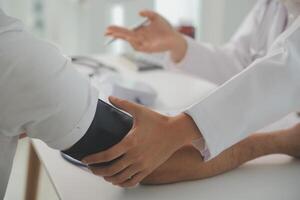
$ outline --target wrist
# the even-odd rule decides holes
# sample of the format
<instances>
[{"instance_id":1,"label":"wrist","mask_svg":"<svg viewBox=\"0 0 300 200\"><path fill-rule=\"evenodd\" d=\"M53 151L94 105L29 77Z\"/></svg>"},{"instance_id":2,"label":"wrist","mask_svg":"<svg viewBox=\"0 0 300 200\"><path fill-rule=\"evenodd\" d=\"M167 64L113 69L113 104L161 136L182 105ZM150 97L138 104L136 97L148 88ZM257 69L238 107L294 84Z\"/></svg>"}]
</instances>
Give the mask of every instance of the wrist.
<instances>
[{"instance_id":1,"label":"wrist","mask_svg":"<svg viewBox=\"0 0 300 200\"><path fill-rule=\"evenodd\" d=\"M178 63L185 57L187 50L188 47L186 39L178 32L175 32L171 40L170 52L170 56L173 62Z\"/></svg>"},{"instance_id":2,"label":"wrist","mask_svg":"<svg viewBox=\"0 0 300 200\"><path fill-rule=\"evenodd\" d=\"M202 138L202 134L193 120L190 116L184 113L183 113L176 116L171 119L171 126L176 136L180 142L182 146L192 143L192 141L197 140Z\"/></svg>"}]
</instances>

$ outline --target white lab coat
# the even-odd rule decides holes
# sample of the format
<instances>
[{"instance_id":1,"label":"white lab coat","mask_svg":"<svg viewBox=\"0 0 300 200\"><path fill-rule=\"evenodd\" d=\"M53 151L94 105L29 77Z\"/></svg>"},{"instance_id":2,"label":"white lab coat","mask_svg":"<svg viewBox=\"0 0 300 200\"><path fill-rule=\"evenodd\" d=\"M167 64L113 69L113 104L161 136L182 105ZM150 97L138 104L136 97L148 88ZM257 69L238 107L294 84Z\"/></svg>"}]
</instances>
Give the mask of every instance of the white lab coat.
<instances>
[{"instance_id":1,"label":"white lab coat","mask_svg":"<svg viewBox=\"0 0 300 200\"><path fill-rule=\"evenodd\" d=\"M25 132L31 137L40 139L47 143L50 147L63 150L68 148L74 144L85 134L93 119L96 109L98 97L98 92L90 86L90 82L75 71L69 59L63 56L56 47L33 37L25 31L21 23L15 19L7 16L0 10L0 176L0 199L4 198L5 190L7 185L19 134Z\"/></svg>"},{"instance_id":2,"label":"white lab coat","mask_svg":"<svg viewBox=\"0 0 300 200\"><path fill-rule=\"evenodd\" d=\"M300 16L289 25L287 9L284 4L279 1L273 0L260 0L253 9L233 38L225 45L221 47L217 47L207 44L198 43L188 38L188 49L185 58L178 64L173 63L168 56L166 64L170 67L180 69L184 71L198 76L220 85L221 86L186 111L194 120L203 135L207 149L200 148L206 160L213 158L224 150L243 139L254 132L294 111L300 110Z\"/></svg>"}]
</instances>

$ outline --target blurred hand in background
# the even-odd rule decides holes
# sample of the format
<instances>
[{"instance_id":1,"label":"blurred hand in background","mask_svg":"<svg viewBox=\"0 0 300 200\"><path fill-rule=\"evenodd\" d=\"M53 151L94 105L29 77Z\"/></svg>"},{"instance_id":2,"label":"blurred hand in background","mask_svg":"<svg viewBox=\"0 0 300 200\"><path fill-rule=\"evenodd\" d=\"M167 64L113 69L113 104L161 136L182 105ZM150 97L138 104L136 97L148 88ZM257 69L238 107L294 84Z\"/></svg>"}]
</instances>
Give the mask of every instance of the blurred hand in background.
<instances>
[{"instance_id":1,"label":"blurred hand in background","mask_svg":"<svg viewBox=\"0 0 300 200\"><path fill-rule=\"evenodd\" d=\"M173 28L167 20L155 12L147 10L140 12L140 16L144 17L148 19L150 23L141 27L132 30L122 27L116 26L112 26L108 27L106 32L106 36L110 36L114 38L126 40L135 50L146 53L166 52L169 51L174 62L180 62L185 55L187 49L187 45L186 41L182 35L178 31Z\"/></svg>"}]
</instances>

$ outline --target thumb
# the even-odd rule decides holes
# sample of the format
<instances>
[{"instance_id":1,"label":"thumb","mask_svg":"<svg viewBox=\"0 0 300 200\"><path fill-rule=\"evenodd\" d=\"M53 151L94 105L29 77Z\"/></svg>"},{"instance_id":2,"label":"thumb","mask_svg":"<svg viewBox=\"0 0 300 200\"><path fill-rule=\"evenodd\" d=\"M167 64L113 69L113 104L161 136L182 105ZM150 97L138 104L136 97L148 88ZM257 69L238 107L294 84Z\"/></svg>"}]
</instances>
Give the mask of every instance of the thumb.
<instances>
[{"instance_id":1,"label":"thumb","mask_svg":"<svg viewBox=\"0 0 300 200\"><path fill-rule=\"evenodd\" d=\"M159 15L155 12L150 10L144 10L139 13L141 15L139 16L146 17L151 21L154 21Z\"/></svg>"},{"instance_id":2,"label":"thumb","mask_svg":"<svg viewBox=\"0 0 300 200\"><path fill-rule=\"evenodd\" d=\"M120 99L116 97L110 96L109 99L110 102L115 106L120 109L125 111L126 112L130 114L135 118L137 115L140 108L141 107L137 104L121 99Z\"/></svg>"}]
</instances>

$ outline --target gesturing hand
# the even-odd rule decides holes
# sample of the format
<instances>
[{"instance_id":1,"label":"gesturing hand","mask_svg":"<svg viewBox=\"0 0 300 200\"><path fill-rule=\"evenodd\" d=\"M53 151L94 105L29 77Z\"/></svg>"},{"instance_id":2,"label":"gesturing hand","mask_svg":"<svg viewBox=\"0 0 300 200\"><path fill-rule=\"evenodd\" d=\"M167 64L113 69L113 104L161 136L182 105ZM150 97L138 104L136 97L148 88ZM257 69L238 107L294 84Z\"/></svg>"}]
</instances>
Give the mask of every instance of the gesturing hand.
<instances>
[{"instance_id":1,"label":"gesturing hand","mask_svg":"<svg viewBox=\"0 0 300 200\"><path fill-rule=\"evenodd\" d=\"M171 56L175 62L179 62L184 56L187 48L186 42L182 35L175 30L168 22L167 20L155 12L146 10L141 12L140 11L140 15L149 19L150 23L149 25L145 26L132 30L127 29L122 27L114 26L110 26L107 30L105 35L121 39L128 41L135 50L148 53L171 51Z\"/></svg>"},{"instance_id":2,"label":"gesturing hand","mask_svg":"<svg viewBox=\"0 0 300 200\"><path fill-rule=\"evenodd\" d=\"M91 167L92 172L97 175L102 176L108 181L116 185L124 187L131 187L136 185L144 179L148 175L163 163L177 150L192 140L200 137L198 130L194 125L189 116L182 114L176 117L167 117L146 108L140 105L132 103L112 97L108 98L112 104L121 109L131 114L134 119L133 127L126 137L119 143L108 150L87 157L82 161L88 164L95 164L110 161L119 158L112 165L105 167Z\"/></svg>"}]
</instances>

